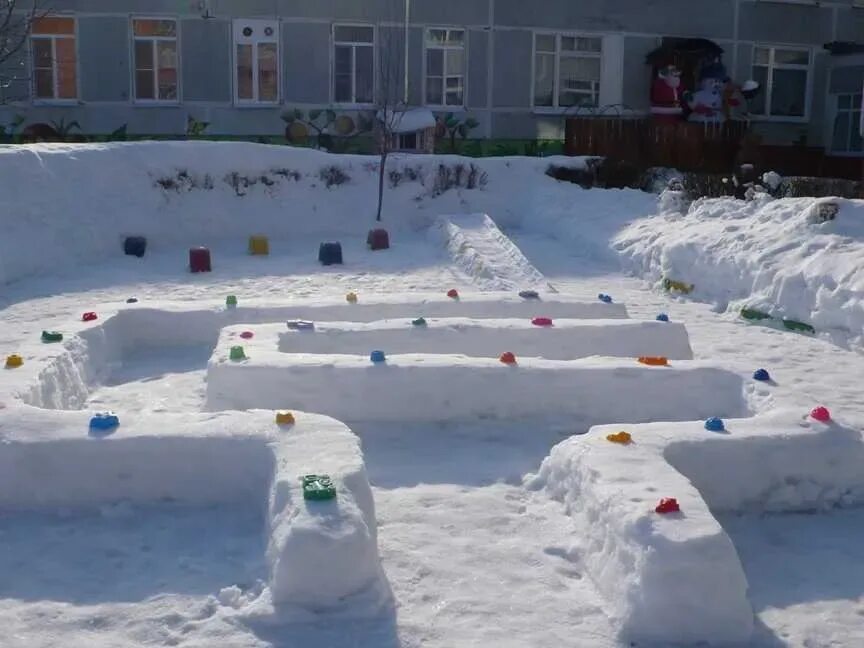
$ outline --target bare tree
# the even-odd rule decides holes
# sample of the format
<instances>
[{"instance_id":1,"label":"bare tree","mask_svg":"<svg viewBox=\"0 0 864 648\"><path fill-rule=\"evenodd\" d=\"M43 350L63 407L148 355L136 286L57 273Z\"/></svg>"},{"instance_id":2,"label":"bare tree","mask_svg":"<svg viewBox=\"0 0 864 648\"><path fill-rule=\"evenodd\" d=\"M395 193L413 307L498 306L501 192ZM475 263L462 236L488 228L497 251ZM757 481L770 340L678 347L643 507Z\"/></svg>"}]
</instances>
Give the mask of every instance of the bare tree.
<instances>
[{"instance_id":1,"label":"bare tree","mask_svg":"<svg viewBox=\"0 0 864 648\"><path fill-rule=\"evenodd\" d=\"M24 76L25 64L20 55L26 44L34 21L46 13L41 9L38 0L0 0L0 103L5 96L5 91L13 82L22 80Z\"/></svg>"}]
</instances>

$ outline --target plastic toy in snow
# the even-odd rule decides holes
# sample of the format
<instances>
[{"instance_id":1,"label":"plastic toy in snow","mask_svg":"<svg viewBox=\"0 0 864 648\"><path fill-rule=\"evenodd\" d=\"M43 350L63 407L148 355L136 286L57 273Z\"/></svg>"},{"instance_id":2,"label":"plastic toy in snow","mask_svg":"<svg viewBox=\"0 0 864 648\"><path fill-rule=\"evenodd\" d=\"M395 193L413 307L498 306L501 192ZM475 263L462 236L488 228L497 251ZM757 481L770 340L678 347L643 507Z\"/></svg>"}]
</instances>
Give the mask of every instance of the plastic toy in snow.
<instances>
[{"instance_id":1,"label":"plastic toy in snow","mask_svg":"<svg viewBox=\"0 0 864 648\"><path fill-rule=\"evenodd\" d=\"M291 425L295 424L295 419L294 415L290 412L277 412L275 418L276 424L281 425Z\"/></svg>"},{"instance_id":2,"label":"plastic toy in snow","mask_svg":"<svg viewBox=\"0 0 864 648\"><path fill-rule=\"evenodd\" d=\"M345 298L348 303L355 304L358 302L358 298L357 294L353 292L348 292L350 293L347 293Z\"/></svg>"},{"instance_id":3,"label":"plastic toy in snow","mask_svg":"<svg viewBox=\"0 0 864 648\"><path fill-rule=\"evenodd\" d=\"M249 237L248 244L248 250L250 255L261 256L265 256L269 255L269 241L268 237L261 235L254 235Z\"/></svg>"},{"instance_id":4,"label":"plastic toy in snow","mask_svg":"<svg viewBox=\"0 0 864 648\"><path fill-rule=\"evenodd\" d=\"M11 354L6 358L5 365L7 369L17 368L23 365L23 359L20 355L16 354Z\"/></svg>"},{"instance_id":5,"label":"plastic toy in snow","mask_svg":"<svg viewBox=\"0 0 864 648\"><path fill-rule=\"evenodd\" d=\"M228 295L226 298L226 308L233 308L237 307L238 303L237 297L234 295Z\"/></svg>"},{"instance_id":6,"label":"plastic toy in snow","mask_svg":"<svg viewBox=\"0 0 864 648\"><path fill-rule=\"evenodd\" d=\"M543 327L548 327L553 326L553 320L548 317L536 317L531 320L532 325Z\"/></svg>"},{"instance_id":7,"label":"plastic toy in snow","mask_svg":"<svg viewBox=\"0 0 864 648\"><path fill-rule=\"evenodd\" d=\"M131 304L138 303L138 299L134 297L129 297L131 298L127 298L126 302L127 304Z\"/></svg>"},{"instance_id":8,"label":"plastic toy in snow","mask_svg":"<svg viewBox=\"0 0 864 648\"><path fill-rule=\"evenodd\" d=\"M452 299L457 299L459 298L459 294L457 290L455 289L449 289L446 296Z\"/></svg>"},{"instance_id":9,"label":"plastic toy in snow","mask_svg":"<svg viewBox=\"0 0 864 648\"><path fill-rule=\"evenodd\" d=\"M47 331L43 330L41 335L41 339L43 343L52 343L61 342L63 339L63 334L59 332L55 331Z\"/></svg>"},{"instance_id":10,"label":"plastic toy in snow","mask_svg":"<svg viewBox=\"0 0 864 648\"><path fill-rule=\"evenodd\" d=\"M298 320L290 320L286 323L288 329L293 330L314 330L314 323L310 321Z\"/></svg>"},{"instance_id":11,"label":"plastic toy in snow","mask_svg":"<svg viewBox=\"0 0 864 648\"><path fill-rule=\"evenodd\" d=\"M638 358L638 362L650 366L668 366L668 359L662 356L656 357L645 356Z\"/></svg>"},{"instance_id":12,"label":"plastic toy in snow","mask_svg":"<svg viewBox=\"0 0 864 648\"><path fill-rule=\"evenodd\" d=\"M769 372L765 368L760 368L755 371L753 375L753 379L757 381L763 382L767 382L771 380Z\"/></svg>"},{"instance_id":13,"label":"plastic toy in snow","mask_svg":"<svg viewBox=\"0 0 864 648\"><path fill-rule=\"evenodd\" d=\"M318 259L321 264L326 266L333 265L339 265L343 264L342 245L338 242L325 242L320 244Z\"/></svg>"},{"instance_id":14,"label":"plastic toy in snow","mask_svg":"<svg viewBox=\"0 0 864 648\"><path fill-rule=\"evenodd\" d=\"M87 322L94 321L98 319L98 315L94 312L85 312L82 316L82 321Z\"/></svg>"},{"instance_id":15,"label":"plastic toy in snow","mask_svg":"<svg viewBox=\"0 0 864 648\"><path fill-rule=\"evenodd\" d=\"M680 507L676 498L662 498L655 508L655 512L659 514L666 514L680 512Z\"/></svg>"},{"instance_id":16,"label":"plastic toy in snow","mask_svg":"<svg viewBox=\"0 0 864 648\"><path fill-rule=\"evenodd\" d=\"M767 319L771 319L771 315L765 312L756 309L746 308L742 308L740 312L741 317L747 320L752 321L759 321Z\"/></svg>"},{"instance_id":17,"label":"plastic toy in snow","mask_svg":"<svg viewBox=\"0 0 864 648\"><path fill-rule=\"evenodd\" d=\"M208 248L204 247L197 247L189 250L189 264L190 272L195 273L206 272L210 272L212 269L210 252Z\"/></svg>"},{"instance_id":18,"label":"plastic toy in snow","mask_svg":"<svg viewBox=\"0 0 864 648\"><path fill-rule=\"evenodd\" d=\"M598 294L598 299L602 302L609 304L610 304L614 301L613 300L611 296L606 294L602 293Z\"/></svg>"},{"instance_id":19,"label":"plastic toy in snow","mask_svg":"<svg viewBox=\"0 0 864 648\"><path fill-rule=\"evenodd\" d=\"M785 328L789 330L798 332L815 333L815 328L808 324L799 321L784 319L782 322Z\"/></svg>"},{"instance_id":20,"label":"plastic toy in snow","mask_svg":"<svg viewBox=\"0 0 864 648\"><path fill-rule=\"evenodd\" d=\"M230 349L229 356L230 360L235 361L241 361L247 359L244 348L245 347L237 345L239 346L232 346Z\"/></svg>"},{"instance_id":21,"label":"plastic toy in snow","mask_svg":"<svg viewBox=\"0 0 864 648\"><path fill-rule=\"evenodd\" d=\"M823 423L827 423L831 421L831 415L828 409L823 406L818 406L811 411L810 416L815 420Z\"/></svg>"},{"instance_id":22,"label":"plastic toy in snow","mask_svg":"<svg viewBox=\"0 0 864 648\"><path fill-rule=\"evenodd\" d=\"M539 293L534 290L523 290L518 293L519 297L526 299L539 299Z\"/></svg>"},{"instance_id":23,"label":"plastic toy in snow","mask_svg":"<svg viewBox=\"0 0 864 648\"><path fill-rule=\"evenodd\" d=\"M419 317L413 320L412 320L411 324L416 327L423 327L427 326L427 322L425 318L423 317Z\"/></svg>"},{"instance_id":24,"label":"plastic toy in snow","mask_svg":"<svg viewBox=\"0 0 864 648\"><path fill-rule=\"evenodd\" d=\"M367 237L367 246L373 251L389 249L390 245L388 232L384 229L378 228L369 231Z\"/></svg>"},{"instance_id":25,"label":"plastic toy in snow","mask_svg":"<svg viewBox=\"0 0 864 648\"><path fill-rule=\"evenodd\" d=\"M669 316L665 313L661 313L656 316L656 321L665 322L669 322Z\"/></svg>"},{"instance_id":26,"label":"plastic toy in snow","mask_svg":"<svg viewBox=\"0 0 864 648\"><path fill-rule=\"evenodd\" d=\"M513 365L517 364L515 355L511 352L504 352L499 359L501 363L509 365Z\"/></svg>"},{"instance_id":27,"label":"plastic toy in snow","mask_svg":"<svg viewBox=\"0 0 864 648\"><path fill-rule=\"evenodd\" d=\"M135 256L140 258L145 255L147 244L147 239L142 236L131 236L124 239L124 255Z\"/></svg>"},{"instance_id":28,"label":"plastic toy in snow","mask_svg":"<svg viewBox=\"0 0 864 648\"><path fill-rule=\"evenodd\" d=\"M695 289L695 285L667 278L666 277L663 281L664 289L670 292L677 292L683 294L690 294Z\"/></svg>"},{"instance_id":29,"label":"plastic toy in snow","mask_svg":"<svg viewBox=\"0 0 864 648\"><path fill-rule=\"evenodd\" d=\"M240 337L243 339L251 339L254 337L254 333L251 331L244 331L240 333Z\"/></svg>"},{"instance_id":30,"label":"plastic toy in snow","mask_svg":"<svg viewBox=\"0 0 864 648\"><path fill-rule=\"evenodd\" d=\"M620 432L612 434L607 435L606 439L610 442L624 445L632 443L632 438L631 434L625 431L620 431Z\"/></svg>"},{"instance_id":31,"label":"plastic toy in snow","mask_svg":"<svg viewBox=\"0 0 864 648\"><path fill-rule=\"evenodd\" d=\"M386 361L385 353L379 350L375 350L370 353L370 361L373 363L382 363Z\"/></svg>"},{"instance_id":32,"label":"plastic toy in snow","mask_svg":"<svg viewBox=\"0 0 864 648\"><path fill-rule=\"evenodd\" d=\"M708 431L715 432L721 432L725 431L725 425L722 419L715 417L711 417L706 420L704 424L704 428Z\"/></svg>"},{"instance_id":33,"label":"plastic toy in snow","mask_svg":"<svg viewBox=\"0 0 864 648\"><path fill-rule=\"evenodd\" d=\"M303 491L304 500L321 501L325 501L335 499L336 495L336 490L329 475L324 474L320 475L306 475L301 478Z\"/></svg>"},{"instance_id":34,"label":"plastic toy in snow","mask_svg":"<svg viewBox=\"0 0 864 648\"><path fill-rule=\"evenodd\" d=\"M92 416L89 423L89 428L92 430L101 431L110 430L119 426L119 417L112 412L101 412Z\"/></svg>"}]
</instances>

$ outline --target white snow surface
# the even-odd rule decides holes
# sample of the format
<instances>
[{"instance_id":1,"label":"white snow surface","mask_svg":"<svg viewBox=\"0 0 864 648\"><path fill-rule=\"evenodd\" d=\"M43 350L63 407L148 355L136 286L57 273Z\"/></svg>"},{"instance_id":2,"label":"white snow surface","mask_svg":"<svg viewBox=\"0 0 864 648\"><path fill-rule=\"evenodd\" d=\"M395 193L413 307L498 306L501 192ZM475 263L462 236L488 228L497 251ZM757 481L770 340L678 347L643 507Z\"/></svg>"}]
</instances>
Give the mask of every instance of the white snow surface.
<instances>
[{"instance_id":1,"label":"white snow surface","mask_svg":"<svg viewBox=\"0 0 864 648\"><path fill-rule=\"evenodd\" d=\"M666 295L621 274L617 258L655 284L668 270L697 285L694 298L730 306L704 261L721 255L692 215L714 203L714 221L735 219L746 239L777 247L773 259L807 270L809 257L786 257L789 226L747 231L773 209L812 222L817 201L702 201L678 221L656 216L656 197L632 191L588 191L544 176L549 159L464 160L453 157L395 157L392 168L419 170L421 179L387 189L384 218L394 246L378 253L364 249L376 192L374 160L244 144L152 143L94 146L48 145L2 148L0 185L14 214L0 242L0 354L22 353L24 367L0 371L0 427L5 503L0 522L0 624L4 646L227 646L243 648L356 645L394 647L573 645L602 648L636 645L858 646L863 602L858 512L861 493L862 356L834 344L856 337L843 326L813 338L742 321L699 302ZM621 326L622 359L538 360L513 349L521 364L506 368L477 345L465 356L441 355L443 342L390 356L386 367L369 367L367 340L357 355L279 352L275 329L291 318L338 324L345 339L419 317L468 319L504 339L528 328L525 321L538 314L562 320L562 349L579 347L580 331L603 326L610 345ZM207 413L208 356L225 352L220 333L274 328L266 352L312 373L279 391L261 380L234 382L239 391L269 390L275 408L297 395L343 414L363 445L339 422L299 412L296 428L275 430L272 411ZM491 285L428 236L439 214L489 214L481 251L507 281L505 293L487 292ZM661 311L685 326L695 361L672 361L670 368L641 367L623 349ZM336 508L302 506L296 474L322 468L340 476ZM822 236L839 236L852 265L860 238L849 215L860 213L860 202L841 200L837 219L815 227ZM473 163L487 176L483 188L440 190L435 181L438 166ZM653 260L671 236L685 232L697 246L688 264L662 269ZM107 438L87 438L86 420L94 407L117 409L122 426ZM854 270L844 273L815 247L821 270L838 281L833 292L861 299ZM811 300L810 283L787 282L771 312L793 317L789 304ZM213 250L214 273L188 275L185 247L201 243ZM759 303L744 275L744 250L725 266L742 303ZM322 268L314 260L320 240L342 240L347 264ZM150 246L143 260L120 256L125 234L147 234ZM246 237L255 232L271 236L271 257L246 257ZM559 292L529 301L515 295L537 275ZM709 413L753 418L727 420L728 435L706 432L700 419ZM350 174L348 183L325 188L319 170L334 164ZM655 498L678 497L681 516L654 515ZM585 382L548 390L544 376L581 374ZM806 417L817 404L829 406L836 422L824 427ZM604 435L624 428L634 433L634 445L612 445ZM391 381L363 398L361 374ZM771 384L741 379L760 365L772 371ZM839 307L822 293L817 316L836 318ZM62 344L40 344L41 330L63 330ZM403 343L392 328L381 336L385 352ZM658 238L638 254L638 228ZM86 310L99 311L96 324L79 322ZM253 337L247 369L261 359ZM239 296L239 308L224 309L226 294ZM527 264L506 262L510 245ZM80 511L82 492L99 513ZM600 291L614 296L614 305L596 301ZM168 176L180 189L154 187ZM382 422L374 408L400 415ZM345 302L347 291L358 292L359 304ZM459 288L460 300L445 298L448 288ZM471 396L488 405L471 412ZM511 342L535 349L532 337ZM564 319L593 318L568 328Z\"/></svg>"}]
</instances>

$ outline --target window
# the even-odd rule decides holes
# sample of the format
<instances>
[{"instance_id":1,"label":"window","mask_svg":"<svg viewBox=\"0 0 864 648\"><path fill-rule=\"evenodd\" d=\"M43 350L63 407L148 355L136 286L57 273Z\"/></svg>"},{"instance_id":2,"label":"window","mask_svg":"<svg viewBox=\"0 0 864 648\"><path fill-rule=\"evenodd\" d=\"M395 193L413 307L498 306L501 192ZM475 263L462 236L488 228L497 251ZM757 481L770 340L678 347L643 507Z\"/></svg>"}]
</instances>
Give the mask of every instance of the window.
<instances>
[{"instance_id":1,"label":"window","mask_svg":"<svg viewBox=\"0 0 864 648\"><path fill-rule=\"evenodd\" d=\"M811 55L809 50L775 47L762 47L758 46L754 48L753 68L753 79L760 83L763 90L750 103L751 114L771 117L792 118L804 119L807 115L807 102Z\"/></svg>"},{"instance_id":2,"label":"window","mask_svg":"<svg viewBox=\"0 0 864 648\"><path fill-rule=\"evenodd\" d=\"M602 38L551 34L535 34L534 77L534 107L566 108L576 106L597 106L599 102L601 72Z\"/></svg>"},{"instance_id":3,"label":"window","mask_svg":"<svg viewBox=\"0 0 864 648\"><path fill-rule=\"evenodd\" d=\"M235 64L235 98L238 103L244 104L267 103L277 103L279 96L279 65L278 22L261 20L239 20L234 22Z\"/></svg>"},{"instance_id":4,"label":"window","mask_svg":"<svg viewBox=\"0 0 864 648\"><path fill-rule=\"evenodd\" d=\"M374 28L370 26L354 26L334 25L333 87L333 98L336 103L355 104L368 104L374 102Z\"/></svg>"},{"instance_id":5,"label":"window","mask_svg":"<svg viewBox=\"0 0 864 648\"><path fill-rule=\"evenodd\" d=\"M179 99L178 84L177 24L175 20L133 18L134 91L135 101L175 102Z\"/></svg>"},{"instance_id":6,"label":"window","mask_svg":"<svg viewBox=\"0 0 864 648\"><path fill-rule=\"evenodd\" d=\"M426 67L425 104L437 106L464 106L465 54L464 46L465 38L465 31L460 29L428 29L426 41Z\"/></svg>"},{"instance_id":7,"label":"window","mask_svg":"<svg viewBox=\"0 0 864 648\"><path fill-rule=\"evenodd\" d=\"M834 152L843 153L859 153L864 152L864 143L862 143L862 93L856 94L844 94L836 95L837 107L833 127L832 143L831 147Z\"/></svg>"},{"instance_id":8,"label":"window","mask_svg":"<svg viewBox=\"0 0 864 648\"><path fill-rule=\"evenodd\" d=\"M42 17L33 21L31 33L31 42L33 73L33 97L39 100L73 100L77 98L77 63L75 33L75 19L70 17Z\"/></svg>"}]
</instances>

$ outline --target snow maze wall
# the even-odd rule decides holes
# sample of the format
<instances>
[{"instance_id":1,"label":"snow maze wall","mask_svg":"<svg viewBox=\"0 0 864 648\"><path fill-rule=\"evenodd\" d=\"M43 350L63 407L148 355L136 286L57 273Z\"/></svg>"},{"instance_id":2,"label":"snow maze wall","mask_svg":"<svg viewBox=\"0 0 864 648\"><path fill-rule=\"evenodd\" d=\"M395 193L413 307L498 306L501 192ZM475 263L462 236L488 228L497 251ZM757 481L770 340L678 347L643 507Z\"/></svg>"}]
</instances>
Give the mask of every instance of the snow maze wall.
<instances>
[{"instance_id":1,"label":"snow maze wall","mask_svg":"<svg viewBox=\"0 0 864 648\"><path fill-rule=\"evenodd\" d=\"M119 500L149 502L170 499L188 505L237 501L260 507L268 536L267 558L274 601L320 611L365 601L370 612L388 600L389 592L378 554L374 505L358 438L342 422L388 420L411 422L499 416L519 420L563 415L588 432L559 443L526 485L561 502L573 520L573 530L586 570L606 597L628 638L666 643L706 641L717 645L746 641L754 627L746 580L732 542L710 511L801 510L864 502L863 450L858 433L785 411L748 419L747 381L740 370L693 360L685 328L678 323L629 321L624 306L546 296L538 301L498 295L464 295L458 300L433 295L367 300L354 304L337 301L266 306L244 301L244 307L169 305L163 309L105 304L96 323L70 323L65 343L42 346L18 368L0 372L0 501L3 508L86 507ZM112 365L153 349L206 342L214 351L207 369L207 412L148 415L120 411L121 427L103 438L87 435L88 412L78 410ZM335 502L305 502L299 477L312 473L329 473L338 489ZM670 516L653 511L661 497L676 497L682 510ZM706 432L700 420L712 415L727 418L726 433ZM639 355L670 357L669 366L645 366L634 359ZM273 410L292 409L296 424L277 426ZM624 429L633 435L630 445L610 443L606 435ZM291 330L286 320L313 320L314 329ZM229 360L230 346L243 345L246 360ZM388 354L385 363L371 363L369 353L379 348ZM537 315L552 317L552 327L530 324ZM514 352L516 365L499 363L499 353ZM411 324L422 315L427 326Z\"/></svg>"}]
</instances>

